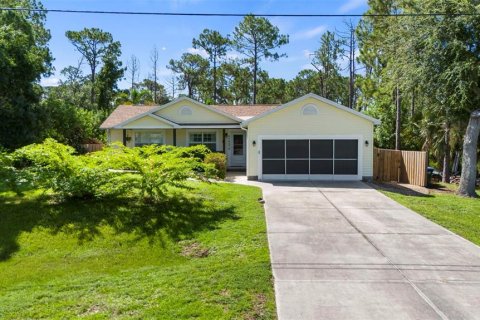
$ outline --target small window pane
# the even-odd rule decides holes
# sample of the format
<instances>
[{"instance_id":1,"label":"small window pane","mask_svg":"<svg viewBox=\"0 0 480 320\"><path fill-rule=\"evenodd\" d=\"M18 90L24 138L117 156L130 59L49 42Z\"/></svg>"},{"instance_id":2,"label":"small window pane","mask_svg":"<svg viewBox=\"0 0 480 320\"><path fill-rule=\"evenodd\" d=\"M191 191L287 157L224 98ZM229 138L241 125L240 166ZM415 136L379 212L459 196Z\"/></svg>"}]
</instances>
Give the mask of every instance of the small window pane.
<instances>
[{"instance_id":1,"label":"small window pane","mask_svg":"<svg viewBox=\"0 0 480 320\"><path fill-rule=\"evenodd\" d=\"M307 160L287 160L287 165L286 163L287 169L287 174L308 174L309 172L309 161Z\"/></svg>"},{"instance_id":2,"label":"small window pane","mask_svg":"<svg viewBox=\"0 0 480 320\"><path fill-rule=\"evenodd\" d=\"M356 175L357 173L357 168L358 164L357 160L335 160L335 166L334 170L336 175Z\"/></svg>"},{"instance_id":3,"label":"small window pane","mask_svg":"<svg viewBox=\"0 0 480 320\"><path fill-rule=\"evenodd\" d=\"M287 158L291 159L294 158L309 158L309 140L287 140L286 142L286 146Z\"/></svg>"},{"instance_id":4,"label":"small window pane","mask_svg":"<svg viewBox=\"0 0 480 320\"><path fill-rule=\"evenodd\" d=\"M233 138L233 154L236 155L243 155L244 153L244 136L242 135L234 135Z\"/></svg>"},{"instance_id":5,"label":"small window pane","mask_svg":"<svg viewBox=\"0 0 480 320\"><path fill-rule=\"evenodd\" d=\"M338 159L357 159L358 155L358 140L335 140L335 158Z\"/></svg>"},{"instance_id":6,"label":"small window pane","mask_svg":"<svg viewBox=\"0 0 480 320\"><path fill-rule=\"evenodd\" d=\"M203 142L212 142L216 141L216 136L215 138L216 134L214 133L205 133L207 134L203 134Z\"/></svg>"},{"instance_id":7,"label":"small window pane","mask_svg":"<svg viewBox=\"0 0 480 320\"><path fill-rule=\"evenodd\" d=\"M202 141L202 134L200 133L193 133L195 134L190 134L190 142L193 143L201 143Z\"/></svg>"},{"instance_id":8,"label":"small window pane","mask_svg":"<svg viewBox=\"0 0 480 320\"><path fill-rule=\"evenodd\" d=\"M333 160L311 160L310 163L310 173L313 174L326 174L330 175L333 174Z\"/></svg>"},{"instance_id":9,"label":"small window pane","mask_svg":"<svg viewBox=\"0 0 480 320\"><path fill-rule=\"evenodd\" d=\"M268 159L281 159L285 158L285 140L263 140L262 145L262 150L263 158Z\"/></svg>"},{"instance_id":10,"label":"small window pane","mask_svg":"<svg viewBox=\"0 0 480 320\"><path fill-rule=\"evenodd\" d=\"M310 148L311 158L322 159L333 159L333 140L311 140L310 144L311 144Z\"/></svg>"},{"instance_id":11,"label":"small window pane","mask_svg":"<svg viewBox=\"0 0 480 320\"><path fill-rule=\"evenodd\" d=\"M283 160L263 160L262 165L263 163L263 174L285 174L285 161Z\"/></svg>"}]
</instances>

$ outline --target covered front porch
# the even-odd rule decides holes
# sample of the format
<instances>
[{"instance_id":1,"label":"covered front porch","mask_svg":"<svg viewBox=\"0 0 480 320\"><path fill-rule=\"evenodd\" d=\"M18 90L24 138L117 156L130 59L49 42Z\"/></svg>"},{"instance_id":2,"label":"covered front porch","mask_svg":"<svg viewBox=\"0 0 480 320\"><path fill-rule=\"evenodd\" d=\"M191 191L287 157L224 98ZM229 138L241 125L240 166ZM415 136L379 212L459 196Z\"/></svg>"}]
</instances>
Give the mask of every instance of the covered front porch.
<instances>
[{"instance_id":1,"label":"covered front porch","mask_svg":"<svg viewBox=\"0 0 480 320\"><path fill-rule=\"evenodd\" d=\"M119 129L107 129L107 138L109 143L121 140L124 146L133 147L153 144L179 146L190 146L203 144L215 152L225 153L227 156L227 164L229 169L245 169L246 165L246 150L247 132L237 126L211 127L203 126L193 127L187 128L177 128L149 129L141 128Z\"/></svg>"}]
</instances>

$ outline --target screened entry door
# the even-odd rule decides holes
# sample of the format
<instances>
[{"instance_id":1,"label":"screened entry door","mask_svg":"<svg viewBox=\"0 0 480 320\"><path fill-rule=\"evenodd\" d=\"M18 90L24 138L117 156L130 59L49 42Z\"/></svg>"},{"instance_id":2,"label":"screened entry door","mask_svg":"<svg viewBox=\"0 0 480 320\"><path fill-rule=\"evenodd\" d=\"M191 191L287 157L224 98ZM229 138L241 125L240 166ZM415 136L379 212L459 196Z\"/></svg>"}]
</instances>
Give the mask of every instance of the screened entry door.
<instances>
[{"instance_id":1,"label":"screened entry door","mask_svg":"<svg viewBox=\"0 0 480 320\"><path fill-rule=\"evenodd\" d=\"M359 172L359 139L347 139L339 138L337 139L266 139L262 141L261 179L302 179L325 180L358 180L362 178Z\"/></svg>"},{"instance_id":2,"label":"screened entry door","mask_svg":"<svg viewBox=\"0 0 480 320\"><path fill-rule=\"evenodd\" d=\"M229 134L230 138L230 145L229 154L228 158L230 167L246 167L246 144L245 146L246 139L245 132L240 131L236 132L232 132Z\"/></svg>"}]
</instances>

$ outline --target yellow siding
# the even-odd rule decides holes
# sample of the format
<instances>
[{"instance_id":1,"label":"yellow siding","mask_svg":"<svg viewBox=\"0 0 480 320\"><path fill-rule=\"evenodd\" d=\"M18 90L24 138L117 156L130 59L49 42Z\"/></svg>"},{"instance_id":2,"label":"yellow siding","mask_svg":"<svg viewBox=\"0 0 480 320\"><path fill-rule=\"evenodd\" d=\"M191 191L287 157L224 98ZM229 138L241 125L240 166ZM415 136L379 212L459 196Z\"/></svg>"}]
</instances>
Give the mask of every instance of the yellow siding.
<instances>
[{"instance_id":1,"label":"yellow siding","mask_svg":"<svg viewBox=\"0 0 480 320\"><path fill-rule=\"evenodd\" d=\"M176 123L228 123L237 124L239 123L231 119L216 112L208 110L208 109L193 103L191 101L187 101L183 100L185 101L180 101L156 112L155 114L165 118ZM181 115L180 110L185 106L190 107L192 111L192 115Z\"/></svg>"},{"instance_id":2,"label":"yellow siding","mask_svg":"<svg viewBox=\"0 0 480 320\"><path fill-rule=\"evenodd\" d=\"M367 120L332 106L313 98L308 98L296 104L285 108L252 122L248 126L248 143L247 176L258 176L258 171L259 143L253 148L252 141L259 141L258 137L262 135L308 135L312 136L317 135L361 135L363 140L361 144L363 148L363 160L362 158L363 167L362 176L372 176L373 164L373 123ZM302 107L307 104L314 104L318 109L318 115L311 115L307 116L302 114ZM370 142L368 147L363 143L366 139Z\"/></svg>"},{"instance_id":3,"label":"yellow siding","mask_svg":"<svg viewBox=\"0 0 480 320\"><path fill-rule=\"evenodd\" d=\"M177 129L176 134L176 140L177 146L186 146L186 129Z\"/></svg>"},{"instance_id":4,"label":"yellow siding","mask_svg":"<svg viewBox=\"0 0 480 320\"><path fill-rule=\"evenodd\" d=\"M122 143L123 143L123 133L121 129L110 129L109 132L108 142L111 143L117 142Z\"/></svg>"},{"instance_id":5,"label":"yellow siding","mask_svg":"<svg viewBox=\"0 0 480 320\"><path fill-rule=\"evenodd\" d=\"M129 123L124 126L123 127L127 129L131 128L134 129L146 129L167 128L172 128L172 125L171 125L167 123L153 118L149 116L145 116L141 118L136 120Z\"/></svg>"}]
</instances>

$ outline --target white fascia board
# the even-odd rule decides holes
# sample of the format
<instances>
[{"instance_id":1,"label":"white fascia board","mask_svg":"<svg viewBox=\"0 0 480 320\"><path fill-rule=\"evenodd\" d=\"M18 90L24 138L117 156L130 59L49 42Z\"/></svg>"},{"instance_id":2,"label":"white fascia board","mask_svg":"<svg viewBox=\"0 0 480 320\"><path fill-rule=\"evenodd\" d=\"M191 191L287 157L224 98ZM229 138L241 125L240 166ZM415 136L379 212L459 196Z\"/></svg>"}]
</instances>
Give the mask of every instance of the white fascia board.
<instances>
[{"instance_id":1,"label":"white fascia board","mask_svg":"<svg viewBox=\"0 0 480 320\"><path fill-rule=\"evenodd\" d=\"M295 104L307 99L310 98L316 99L329 105L350 113L370 121L375 125L379 125L381 123L380 120L374 118L339 104L335 102L312 93L300 97L285 104L281 105L266 112L246 120L242 122L242 127L243 127L256 120L264 117Z\"/></svg>"}]
</instances>

